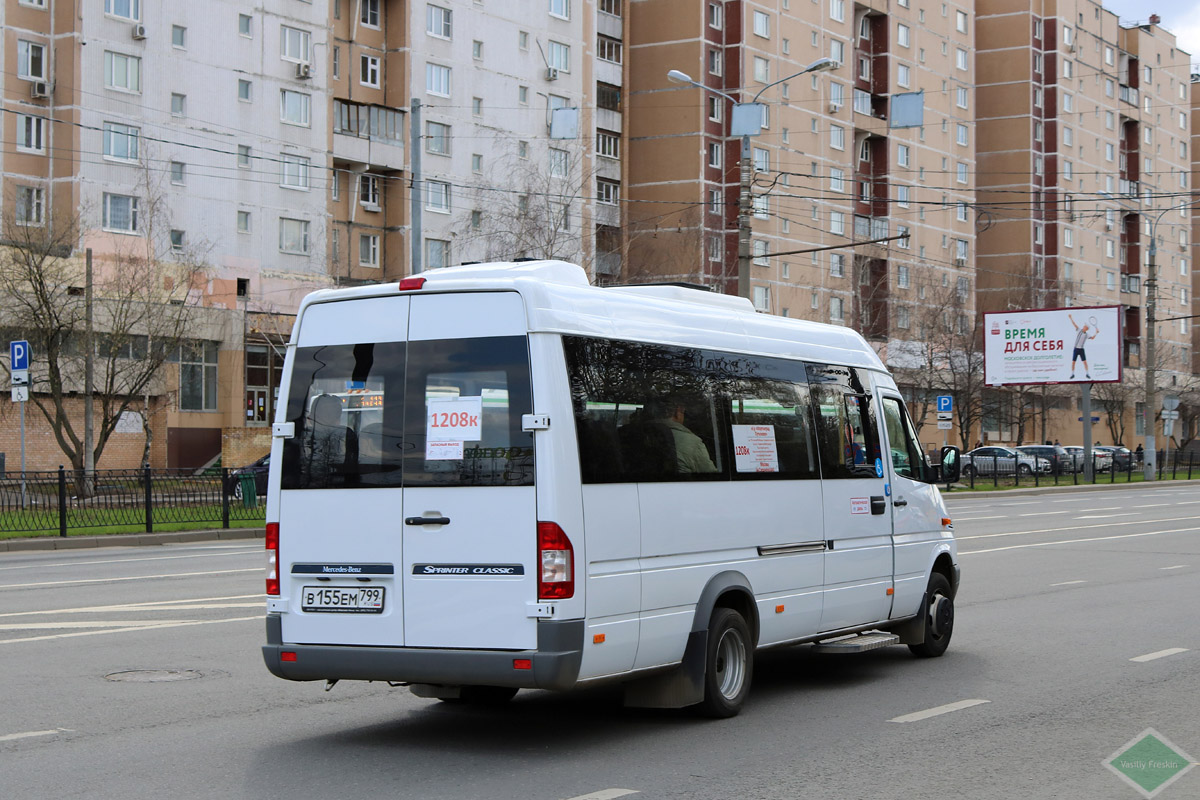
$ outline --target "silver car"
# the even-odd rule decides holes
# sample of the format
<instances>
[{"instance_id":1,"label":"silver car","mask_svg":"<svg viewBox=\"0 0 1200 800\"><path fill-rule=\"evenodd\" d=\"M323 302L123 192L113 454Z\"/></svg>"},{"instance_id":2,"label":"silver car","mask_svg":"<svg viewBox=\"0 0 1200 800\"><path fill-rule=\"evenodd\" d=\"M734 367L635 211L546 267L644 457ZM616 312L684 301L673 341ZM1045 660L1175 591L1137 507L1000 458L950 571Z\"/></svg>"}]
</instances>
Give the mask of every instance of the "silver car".
<instances>
[{"instance_id":1,"label":"silver car","mask_svg":"<svg viewBox=\"0 0 1200 800\"><path fill-rule=\"evenodd\" d=\"M1020 453L1012 448L997 446L985 446L970 451L962 456L962 472L964 476L997 474L1004 475L1018 475L1025 476L1033 474L1035 470L1040 474L1051 474L1052 464L1048 459Z\"/></svg>"},{"instance_id":2,"label":"silver car","mask_svg":"<svg viewBox=\"0 0 1200 800\"><path fill-rule=\"evenodd\" d=\"M1111 452L1097 448L1093 448L1094 467L1097 472L1107 472L1112 468L1113 460L1113 456ZM1086 463L1084 447L1080 446L1065 445L1064 448L1074 458L1076 462L1082 465Z\"/></svg>"}]
</instances>

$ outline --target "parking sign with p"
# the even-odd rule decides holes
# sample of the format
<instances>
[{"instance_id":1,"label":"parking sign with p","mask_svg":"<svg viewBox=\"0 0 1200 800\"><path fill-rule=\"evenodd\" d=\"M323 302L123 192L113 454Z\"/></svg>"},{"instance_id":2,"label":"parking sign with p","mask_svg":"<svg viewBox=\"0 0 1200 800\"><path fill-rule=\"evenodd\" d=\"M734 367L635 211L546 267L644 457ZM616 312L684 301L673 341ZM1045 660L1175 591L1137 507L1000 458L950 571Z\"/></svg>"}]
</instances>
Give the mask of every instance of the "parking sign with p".
<instances>
[{"instance_id":1,"label":"parking sign with p","mask_svg":"<svg viewBox=\"0 0 1200 800\"><path fill-rule=\"evenodd\" d=\"M28 341L22 340L10 342L10 369L13 371L23 371L29 369L29 362L30 350Z\"/></svg>"}]
</instances>

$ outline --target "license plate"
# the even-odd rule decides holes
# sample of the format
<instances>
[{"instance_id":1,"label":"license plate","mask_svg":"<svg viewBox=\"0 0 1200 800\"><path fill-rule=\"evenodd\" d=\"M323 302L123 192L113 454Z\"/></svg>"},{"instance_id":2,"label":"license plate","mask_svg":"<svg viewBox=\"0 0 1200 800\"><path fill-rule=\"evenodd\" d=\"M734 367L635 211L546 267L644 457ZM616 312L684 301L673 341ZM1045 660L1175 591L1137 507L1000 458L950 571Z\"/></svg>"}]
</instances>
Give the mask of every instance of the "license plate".
<instances>
[{"instance_id":1,"label":"license plate","mask_svg":"<svg viewBox=\"0 0 1200 800\"><path fill-rule=\"evenodd\" d=\"M306 612L345 613L382 613L384 609L384 588L377 586L351 587L330 587L306 586L302 588L301 609Z\"/></svg>"}]
</instances>

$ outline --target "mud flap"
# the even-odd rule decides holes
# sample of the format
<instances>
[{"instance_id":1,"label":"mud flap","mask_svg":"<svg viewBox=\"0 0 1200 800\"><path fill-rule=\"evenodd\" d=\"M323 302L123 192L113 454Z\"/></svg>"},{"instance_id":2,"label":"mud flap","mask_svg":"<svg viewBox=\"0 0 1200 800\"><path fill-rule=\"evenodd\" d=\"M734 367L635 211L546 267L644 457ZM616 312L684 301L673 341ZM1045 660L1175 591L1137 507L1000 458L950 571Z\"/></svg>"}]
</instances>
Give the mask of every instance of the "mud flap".
<instances>
[{"instance_id":1,"label":"mud flap","mask_svg":"<svg viewBox=\"0 0 1200 800\"><path fill-rule=\"evenodd\" d=\"M924 643L928 614L928 590L922 596L919 614L912 618L886 630L900 637L900 643L906 645L918 645Z\"/></svg>"},{"instance_id":2,"label":"mud flap","mask_svg":"<svg viewBox=\"0 0 1200 800\"><path fill-rule=\"evenodd\" d=\"M683 658L679 666L669 671L630 682L625 684L624 705L628 707L645 708L681 708L701 703L704 698L704 668L708 635L707 629L690 633Z\"/></svg>"}]
</instances>

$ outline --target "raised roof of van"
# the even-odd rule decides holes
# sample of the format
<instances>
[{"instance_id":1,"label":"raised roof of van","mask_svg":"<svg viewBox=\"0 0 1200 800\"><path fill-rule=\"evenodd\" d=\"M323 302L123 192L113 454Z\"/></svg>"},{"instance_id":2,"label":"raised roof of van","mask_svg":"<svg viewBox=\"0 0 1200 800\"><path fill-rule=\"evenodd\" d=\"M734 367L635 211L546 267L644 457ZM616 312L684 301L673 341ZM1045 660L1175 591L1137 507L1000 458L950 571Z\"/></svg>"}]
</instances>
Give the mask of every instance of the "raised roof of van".
<instances>
[{"instance_id":1,"label":"raised roof of van","mask_svg":"<svg viewBox=\"0 0 1200 800\"><path fill-rule=\"evenodd\" d=\"M748 299L672 285L592 287L583 268L563 261L545 260L541 261L483 263L428 270L417 276L426 280L419 292L446 291L516 290L524 299L530 332L555 332L797 357L883 370L884 366L873 349L857 332L845 327L757 313ZM312 293L301 305L396 293L399 285L392 283Z\"/></svg>"}]
</instances>

